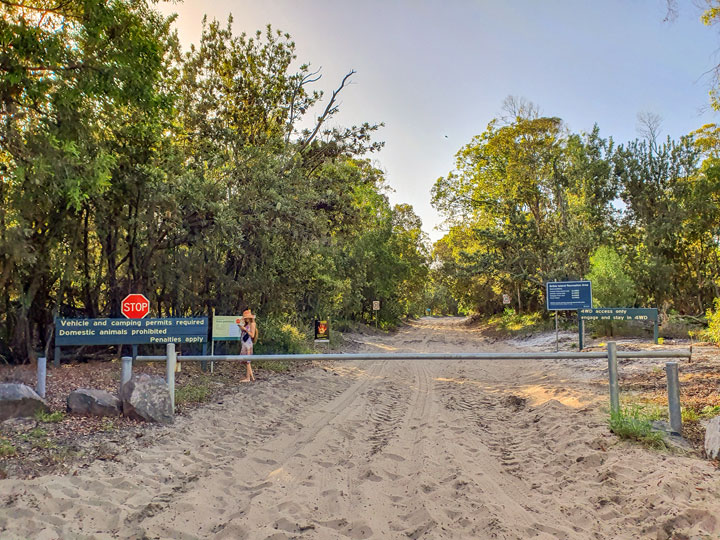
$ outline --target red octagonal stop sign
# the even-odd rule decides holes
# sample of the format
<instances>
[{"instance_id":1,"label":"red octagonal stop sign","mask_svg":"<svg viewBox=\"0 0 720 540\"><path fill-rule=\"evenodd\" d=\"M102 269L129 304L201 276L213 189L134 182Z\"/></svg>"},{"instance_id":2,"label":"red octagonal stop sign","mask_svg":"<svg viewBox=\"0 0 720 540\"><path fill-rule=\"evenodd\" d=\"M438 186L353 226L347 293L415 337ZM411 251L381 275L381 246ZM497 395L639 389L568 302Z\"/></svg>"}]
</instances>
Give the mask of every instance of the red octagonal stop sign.
<instances>
[{"instance_id":1,"label":"red octagonal stop sign","mask_svg":"<svg viewBox=\"0 0 720 540\"><path fill-rule=\"evenodd\" d=\"M149 301L143 294L130 294L123 299L121 306L121 312L126 318L133 319L140 319L145 317L149 312Z\"/></svg>"}]
</instances>

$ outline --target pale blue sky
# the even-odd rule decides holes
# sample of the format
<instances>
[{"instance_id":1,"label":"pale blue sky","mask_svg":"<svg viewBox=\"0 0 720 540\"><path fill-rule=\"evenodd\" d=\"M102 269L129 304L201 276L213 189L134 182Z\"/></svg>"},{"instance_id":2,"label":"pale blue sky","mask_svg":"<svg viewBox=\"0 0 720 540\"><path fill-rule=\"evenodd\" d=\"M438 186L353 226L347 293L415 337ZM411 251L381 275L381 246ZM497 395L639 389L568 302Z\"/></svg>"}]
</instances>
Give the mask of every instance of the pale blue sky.
<instances>
[{"instance_id":1,"label":"pale blue sky","mask_svg":"<svg viewBox=\"0 0 720 540\"><path fill-rule=\"evenodd\" d=\"M376 157L394 191L391 201L412 203L433 241L444 234L434 229L441 220L430 204L430 190L436 179L453 169L454 153L499 114L506 95L521 96L538 104L545 115L562 117L572 131L588 131L597 122L602 135L623 142L637 137L637 113L650 112L663 116L662 135L681 136L717 118L707 107L710 78L705 73L720 61L717 30L703 26L699 19L701 10L691 0L678 0L682 7L676 21L665 23L665 0L435 0L215 0L207 2L188 0L182 4L161 4L162 12L180 14L176 25L185 48L200 39L202 14L224 21L233 13L235 33L256 31L267 24L290 33L297 46L298 60L322 69L323 78L316 86L329 94L351 68L357 71L351 86L342 91L340 112L333 121L340 126L368 121L387 124L377 136L387 144Z\"/></svg>"}]
</instances>

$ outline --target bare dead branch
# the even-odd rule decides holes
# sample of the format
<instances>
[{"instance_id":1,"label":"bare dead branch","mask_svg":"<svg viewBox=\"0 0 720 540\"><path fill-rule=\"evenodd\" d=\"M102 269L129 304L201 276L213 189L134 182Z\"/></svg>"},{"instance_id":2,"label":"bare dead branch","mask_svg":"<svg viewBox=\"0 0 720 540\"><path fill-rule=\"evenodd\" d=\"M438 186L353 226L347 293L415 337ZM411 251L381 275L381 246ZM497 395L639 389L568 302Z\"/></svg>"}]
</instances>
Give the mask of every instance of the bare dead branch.
<instances>
[{"instance_id":1,"label":"bare dead branch","mask_svg":"<svg viewBox=\"0 0 720 540\"><path fill-rule=\"evenodd\" d=\"M306 74L301 80L297 87L294 89L291 101L285 142L288 143L291 136L295 119L295 102L299 93L305 84L310 84L316 82L321 79L322 75L319 74L322 68L320 68L314 72Z\"/></svg>"},{"instance_id":2,"label":"bare dead branch","mask_svg":"<svg viewBox=\"0 0 720 540\"><path fill-rule=\"evenodd\" d=\"M338 109L336 102L337 97L347 83L351 76L355 74L355 70L351 70L348 74L346 74L338 88L334 91L322 115L319 117L315 127L306 139L301 143L297 153L302 153L314 139L325 121L329 116L335 113Z\"/></svg>"}]
</instances>

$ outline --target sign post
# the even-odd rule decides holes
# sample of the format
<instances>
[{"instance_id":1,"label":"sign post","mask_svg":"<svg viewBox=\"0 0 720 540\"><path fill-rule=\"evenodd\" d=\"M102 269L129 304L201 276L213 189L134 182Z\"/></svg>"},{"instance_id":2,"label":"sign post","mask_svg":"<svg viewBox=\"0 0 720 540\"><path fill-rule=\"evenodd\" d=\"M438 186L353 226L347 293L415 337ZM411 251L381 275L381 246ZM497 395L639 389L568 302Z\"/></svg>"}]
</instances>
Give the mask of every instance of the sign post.
<instances>
[{"instance_id":1,"label":"sign post","mask_svg":"<svg viewBox=\"0 0 720 540\"><path fill-rule=\"evenodd\" d=\"M380 301L375 300L374 302L373 300L373 310L375 314L376 326L377 329L378 325L378 312L380 309Z\"/></svg>"},{"instance_id":2,"label":"sign post","mask_svg":"<svg viewBox=\"0 0 720 540\"><path fill-rule=\"evenodd\" d=\"M563 310L577 310L585 308L592 308L592 293L590 281L568 281L564 282L546 282L546 297L547 309L550 311L555 311L556 341L556 351L559 351L559 334L558 311ZM582 324L579 319L580 332L582 332Z\"/></svg>"}]
</instances>

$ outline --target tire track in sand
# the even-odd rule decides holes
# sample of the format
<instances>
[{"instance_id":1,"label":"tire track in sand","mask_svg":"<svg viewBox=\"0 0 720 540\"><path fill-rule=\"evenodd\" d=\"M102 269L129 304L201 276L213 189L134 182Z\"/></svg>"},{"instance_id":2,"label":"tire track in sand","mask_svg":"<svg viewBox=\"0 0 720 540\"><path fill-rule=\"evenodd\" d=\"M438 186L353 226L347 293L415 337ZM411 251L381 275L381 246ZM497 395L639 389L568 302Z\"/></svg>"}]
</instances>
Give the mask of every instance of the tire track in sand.
<instances>
[{"instance_id":1,"label":"tire track in sand","mask_svg":"<svg viewBox=\"0 0 720 540\"><path fill-rule=\"evenodd\" d=\"M344 507L351 485L348 473L354 466L352 462L353 454L348 435L354 431L353 438L369 441L370 437L358 431L364 424L368 428L371 424L357 415L377 393L373 386L385 384L384 377L388 362L373 362L360 373L356 382L330 403L300 421L299 430L281 435L255 448L248 455L240 457L219 474L213 474L197 483L196 491L215 495L199 498L194 491L176 501L160 515L151 517L142 524L145 535L175 536L181 532L174 527L182 513L192 508L192 518L198 537L243 538L285 537L276 535L304 533L310 535L315 527L327 528L337 535L347 531L350 537L366 537L357 531L370 530L365 524L332 517L320 526L320 520L302 520L297 516L310 515L322 506L331 510L330 515L337 516L336 510ZM223 484L222 494L214 488L219 481ZM297 492L307 492L299 500Z\"/></svg>"}]
</instances>

